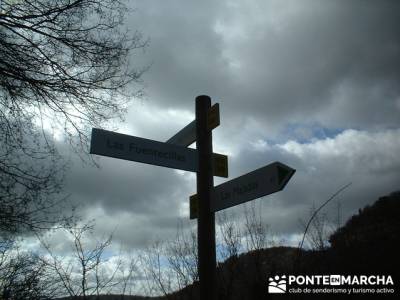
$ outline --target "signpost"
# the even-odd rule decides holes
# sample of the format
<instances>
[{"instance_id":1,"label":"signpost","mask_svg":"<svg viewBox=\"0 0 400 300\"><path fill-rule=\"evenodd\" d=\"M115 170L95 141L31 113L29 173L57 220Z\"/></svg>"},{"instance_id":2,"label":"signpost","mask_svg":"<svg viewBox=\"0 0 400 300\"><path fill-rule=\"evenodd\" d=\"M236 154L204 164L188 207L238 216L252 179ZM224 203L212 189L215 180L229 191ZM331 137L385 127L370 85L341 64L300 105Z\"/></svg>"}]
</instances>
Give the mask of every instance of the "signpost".
<instances>
[{"instance_id":1,"label":"signpost","mask_svg":"<svg viewBox=\"0 0 400 300\"><path fill-rule=\"evenodd\" d=\"M122 159L177 169L196 172L198 168L198 161L196 149L187 148L138 137L126 135L100 129L93 128L92 135L90 153Z\"/></svg>"},{"instance_id":2,"label":"signpost","mask_svg":"<svg viewBox=\"0 0 400 300\"><path fill-rule=\"evenodd\" d=\"M92 135L90 153L105 156L155 165L188 171L198 172L198 155L196 149L193 149L138 137L122 134L100 129L92 128ZM221 154L213 153L213 161L216 166L214 175L221 177L228 177L227 156Z\"/></svg>"},{"instance_id":3,"label":"signpost","mask_svg":"<svg viewBox=\"0 0 400 300\"><path fill-rule=\"evenodd\" d=\"M197 172L197 194L190 197L190 218L198 218L198 268L200 288L200 300L216 300L216 254L215 231L215 212L242 203L282 190L293 175L295 170L279 162L273 163L242 176L214 187L213 176L228 177L228 156L212 152L212 130L220 125L219 103L212 105L210 97L205 95L196 97L196 119L172 137L165 143L138 137L121 134L100 129L93 128L91 142L90 153L105 156L188 171ZM196 149L186 148L196 141Z\"/></svg>"},{"instance_id":4,"label":"signpost","mask_svg":"<svg viewBox=\"0 0 400 300\"><path fill-rule=\"evenodd\" d=\"M279 162L275 162L234 179L226 182L214 187L212 194L211 211L215 212L243 203L271 194L282 190L295 172L295 170ZM198 205L198 199L197 195L190 196L190 218L193 219L198 217L196 208Z\"/></svg>"}]
</instances>

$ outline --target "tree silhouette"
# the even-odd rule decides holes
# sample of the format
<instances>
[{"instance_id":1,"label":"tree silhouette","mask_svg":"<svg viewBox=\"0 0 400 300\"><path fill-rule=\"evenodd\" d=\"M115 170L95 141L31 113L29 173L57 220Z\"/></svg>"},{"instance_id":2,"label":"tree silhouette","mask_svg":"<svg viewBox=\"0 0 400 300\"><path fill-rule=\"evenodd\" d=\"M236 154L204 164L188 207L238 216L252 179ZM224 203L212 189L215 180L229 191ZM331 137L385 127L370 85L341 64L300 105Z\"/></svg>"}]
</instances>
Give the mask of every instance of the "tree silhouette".
<instances>
[{"instance_id":1,"label":"tree silhouette","mask_svg":"<svg viewBox=\"0 0 400 300\"><path fill-rule=\"evenodd\" d=\"M69 135L78 134L83 142L86 136L80 125L88 122L92 125L98 125L116 116L121 116L126 103L127 89L128 84L139 81L143 70L137 70L131 67L130 54L133 50L144 47L145 43L138 32L131 34L120 29L123 23L126 7L119 1L78 0L74 1L64 0L59 1L41 0L32 1L23 0L19 1L2 1L0 17L0 91L1 121L11 126L6 128L12 133L13 119L19 120L23 116L34 116L42 118L55 117L63 122L64 128Z\"/></svg>"},{"instance_id":2,"label":"tree silhouette","mask_svg":"<svg viewBox=\"0 0 400 300\"><path fill-rule=\"evenodd\" d=\"M13 241L8 240L0 241L0 298L5 300L10 299L27 300L52 299L58 292L58 286L57 281L48 271L45 264L39 255L25 252L20 249Z\"/></svg>"},{"instance_id":3,"label":"tree silhouette","mask_svg":"<svg viewBox=\"0 0 400 300\"><path fill-rule=\"evenodd\" d=\"M94 225L90 223L81 226L64 230L67 235L71 240L72 255L64 256L56 255L50 244L42 239L42 244L49 254L41 259L47 268L47 274L51 275L53 281L58 283L57 290L59 296L68 295L72 298L92 299L90 297L98 297L102 294L109 294L113 289L120 290L124 293L127 291L127 286L128 282L132 284L132 279L136 266L136 262L132 259L128 262L122 258L122 253L118 256L117 260L107 266L111 258L107 256L106 251L111 246L112 238L112 234L92 245L91 240L93 236Z\"/></svg>"},{"instance_id":4,"label":"tree silhouette","mask_svg":"<svg viewBox=\"0 0 400 300\"><path fill-rule=\"evenodd\" d=\"M136 86L144 69L132 68L132 53L145 47L146 43L138 32L130 32L123 29L124 15L127 9L121 1L101 0L62 0L58 1L46 0L23 0L13 1L1 0L0 5L0 221L0 233L14 233L35 229L49 228L62 219L56 213L64 199L60 196L63 171L66 164L58 153L54 143L51 130L55 130L83 156L88 147L88 128L92 126L102 127L109 119L122 117L131 97L141 95L140 90Z\"/></svg>"}]
</instances>

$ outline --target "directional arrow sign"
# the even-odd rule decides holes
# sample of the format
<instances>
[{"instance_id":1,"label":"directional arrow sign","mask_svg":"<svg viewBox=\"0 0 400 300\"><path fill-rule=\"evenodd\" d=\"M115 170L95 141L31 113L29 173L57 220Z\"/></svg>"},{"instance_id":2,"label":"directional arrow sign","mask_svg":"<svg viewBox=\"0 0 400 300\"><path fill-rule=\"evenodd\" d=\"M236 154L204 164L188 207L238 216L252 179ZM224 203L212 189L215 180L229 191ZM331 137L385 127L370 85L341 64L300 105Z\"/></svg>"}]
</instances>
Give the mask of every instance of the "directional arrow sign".
<instances>
[{"instance_id":1,"label":"directional arrow sign","mask_svg":"<svg viewBox=\"0 0 400 300\"><path fill-rule=\"evenodd\" d=\"M295 172L295 170L279 162L275 162L266 166L219 185L214 188L213 192L213 196L211 204L211 208L214 212L246 202L278 191L282 190Z\"/></svg>"},{"instance_id":2,"label":"directional arrow sign","mask_svg":"<svg viewBox=\"0 0 400 300\"><path fill-rule=\"evenodd\" d=\"M268 165L229 181L214 187L212 194L211 210L214 212L256 199L282 190L295 172L295 170L279 162L275 162ZM190 205L197 205L197 196L194 194L191 198ZM195 215L196 209L191 207L191 218L198 217Z\"/></svg>"},{"instance_id":3,"label":"directional arrow sign","mask_svg":"<svg viewBox=\"0 0 400 300\"><path fill-rule=\"evenodd\" d=\"M197 172L198 168L198 157L197 150L180 146L123 134L105 130L93 128L92 133L90 153L105 156L117 158L166 167L183 170ZM214 176L224 177L228 177L227 156L221 154L213 153L214 172Z\"/></svg>"},{"instance_id":4,"label":"directional arrow sign","mask_svg":"<svg viewBox=\"0 0 400 300\"><path fill-rule=\"evenodd\" d=\"M144 163L178 169L196 172L198 168L198 158L197 151L193 149L142 138L138 137L121 134L96 128L93 128L92 133L90 153Z\"/></svg>"}]
</instances>

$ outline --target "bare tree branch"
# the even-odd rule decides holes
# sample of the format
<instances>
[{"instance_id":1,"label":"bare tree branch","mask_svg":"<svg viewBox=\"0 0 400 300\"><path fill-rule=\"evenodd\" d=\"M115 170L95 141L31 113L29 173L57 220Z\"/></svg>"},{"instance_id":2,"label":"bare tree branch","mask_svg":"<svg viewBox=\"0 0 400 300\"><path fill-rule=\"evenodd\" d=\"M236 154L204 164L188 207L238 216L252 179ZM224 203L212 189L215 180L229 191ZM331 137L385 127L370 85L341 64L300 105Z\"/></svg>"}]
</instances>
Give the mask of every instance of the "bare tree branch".
<instances>
[{"instance_id":1,"label":"bare tree branch","mask_svg":"<svg viewBox=\"0 0 400 300\"><path fill-rule=\"evenodd\" d=\"M337 191L317 209L314 211L307 223L304 231L303 236L298 248L299 248L300 251L302 249L306 234L311 223L315 217L322 209L324 207L332 200L338 195L352 184L351 182L341 188Z\"/></svg>"},{"instance_id":2,"label":"bare tree branch","mask_svg":"<svg viewBox=\"0 0 400 300\"><path fill-rule=\"evenodd\" d=\"M147 43L138 31L131 31L124 27L125 15L127 8L121 0L23 0L13 1L1 0L0 5L0 145L0 230L0 234L7 233L15 234L22 231L49 228L60 222L70 222L67 218L56 216L62 209L59 205L66 197L58 195L62 192L63 175L67 164L58 153L50 130L57 130L82 158L88 151L89 127L102 127L114 118L122 118L129 102L134 98L141 95L140 78L146 67L134 67L133 54L145 48Z\"/></svg>"}]
</instances>

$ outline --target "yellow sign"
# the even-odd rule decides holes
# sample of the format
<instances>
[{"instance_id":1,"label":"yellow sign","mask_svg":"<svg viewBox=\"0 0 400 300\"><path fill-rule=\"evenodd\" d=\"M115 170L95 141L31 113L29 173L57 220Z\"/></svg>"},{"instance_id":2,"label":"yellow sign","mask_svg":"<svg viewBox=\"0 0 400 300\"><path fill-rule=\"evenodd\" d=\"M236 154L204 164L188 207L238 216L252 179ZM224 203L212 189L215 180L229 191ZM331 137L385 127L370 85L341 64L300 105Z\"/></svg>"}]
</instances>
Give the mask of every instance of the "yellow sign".
<instances>
[{"instance_id":1,"label":"yellow sign","mask_svg":"<svg viewBox=\"0 0 400 300\"><path fill-rule=\"evenodd\" d=\"M190 196L190 219L196 219L198 216L198 199L197 194L193 194L195 195Z\"/></svg>"},{"instance_id":2,"label":"yellow sign","mask_svg":"<svg viewBox=\"0 0 400 300\"><path fill-rule=\"evenodd\" d=\"M213 175L215 176L227 178L228 176L228 158L226 155L215 153L213 153Z\"/></svg>"},{"instance_id":3,"label":"yellow sign","mask_svg":"<svg viewBox=\"0 0 400 300\"><path fill-rule=\"evenodd\" d=\"M217 103L213 105L208 112L207 117L207 128L208 130L212 130L216 128L216 127L220 125L220 118L219 103Z\"/></svg>"}]
</instances>

